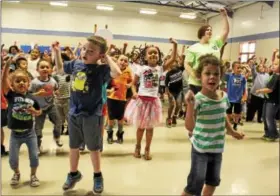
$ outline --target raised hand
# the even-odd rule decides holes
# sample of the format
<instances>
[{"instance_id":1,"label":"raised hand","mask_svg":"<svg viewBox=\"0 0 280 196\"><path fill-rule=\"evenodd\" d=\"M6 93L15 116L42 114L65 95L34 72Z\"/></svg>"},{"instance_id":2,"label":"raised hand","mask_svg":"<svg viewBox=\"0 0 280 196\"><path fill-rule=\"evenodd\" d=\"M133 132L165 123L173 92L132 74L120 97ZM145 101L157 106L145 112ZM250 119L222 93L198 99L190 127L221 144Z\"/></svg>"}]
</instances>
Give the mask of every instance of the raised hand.
<instances>
[{"instance_id":1,"label":"raised hand","mask_svg":"<svg viewBox=\"0 0 280 196\"><path fill-rule=\"evenodd\" d=\"M170 43L174 44L178 44L178 43L175 39L171 38L169 39Z\"/></svg>"},{"instance_id":2,"label":"raised hand","mask_svg":"<svg viewBox=\"0 0 280 196\"><path fill-rule=\"evenodd\" d=\"M194 105L195 100L195 96L193 92L194 91L189 90L186 95L185 98L187 104Z\"/></svg>"},{"instance_id":3,"label":"raised hand","mask_svg":"<svg viewBox=\"0 0 280 196\"><path fill-rule=\"evenodd\" d=\"M220 14L223 16L227 16L227 10L225 8L221 8L220 10Z\"/></svg>"}]
</instances>

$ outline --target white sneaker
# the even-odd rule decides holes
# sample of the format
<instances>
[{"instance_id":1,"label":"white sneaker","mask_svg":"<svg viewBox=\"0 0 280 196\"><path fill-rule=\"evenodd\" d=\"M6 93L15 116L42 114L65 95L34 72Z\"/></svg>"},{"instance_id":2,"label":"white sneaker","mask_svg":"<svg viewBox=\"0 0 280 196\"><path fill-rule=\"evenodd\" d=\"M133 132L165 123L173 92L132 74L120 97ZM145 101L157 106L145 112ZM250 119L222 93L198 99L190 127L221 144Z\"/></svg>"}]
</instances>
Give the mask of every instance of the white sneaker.
<instances>
[{"instance_id":1,"label":"white sneaker","mask_svg":"<svg viewBox=\"0 0 280 196\"><path fill-rule=\"evenodd\" d=\"M34 175L32 175L30 181L30 186L32 187L36 187L40 186L40 182L38 178Z\"/></svg>"},{"instance_id":2,"label":"white sneaker","mask_svg":"<svg viewBox=\"0 0 280 196\"><path fill-rule=\"evenodd\" d=\"M13 186L17 186L19 183L20 177L20 173L14 173L14 174L11 180L10 185Z\"/></svg>"}]
</instances>

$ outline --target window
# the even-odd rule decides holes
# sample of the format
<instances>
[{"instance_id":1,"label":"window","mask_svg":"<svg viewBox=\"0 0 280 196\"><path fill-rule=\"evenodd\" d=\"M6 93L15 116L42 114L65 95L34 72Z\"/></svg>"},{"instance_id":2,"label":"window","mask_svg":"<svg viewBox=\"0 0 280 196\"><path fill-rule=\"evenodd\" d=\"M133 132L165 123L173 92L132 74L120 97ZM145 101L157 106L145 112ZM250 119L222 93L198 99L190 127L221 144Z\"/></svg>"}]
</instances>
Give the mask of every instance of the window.
<instances>
[{"instance_id":1,"label":"window","mask_svg":"<svg viewBox=\"0 0 280 196\"><path fill-rule=\"evenodd\" d=\"M256 46L256 42L255 41L251 41L249 42L245 42L240 44L240 52L239 56L241 60L241 62L248 62L246 61L255 55Z\"/></svg>"}]
</instances>

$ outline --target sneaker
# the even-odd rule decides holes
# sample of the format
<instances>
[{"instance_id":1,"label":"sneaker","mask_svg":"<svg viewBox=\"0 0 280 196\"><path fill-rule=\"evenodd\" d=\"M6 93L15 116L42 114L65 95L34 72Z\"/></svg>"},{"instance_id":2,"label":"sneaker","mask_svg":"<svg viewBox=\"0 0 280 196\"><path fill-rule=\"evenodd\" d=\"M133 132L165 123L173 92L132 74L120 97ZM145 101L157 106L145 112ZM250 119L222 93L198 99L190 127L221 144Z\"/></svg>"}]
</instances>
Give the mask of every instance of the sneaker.
<instances>
[{"instance_id":1,"label":"sneaker","mask_svg":"<svg viewBox=\"0 0 280 196\"><path fill-rule=\"evenodd\" d=\"M36 187L40 186L40 182L38 178L34 175L31 176L30 185L32 187Z\"/></svg>"},{"instance_id":2,"label":"sneaker","mask_svg":"<svg viewBox=\"0 0 280 196\"><path fill-rule=\"evenodd\" d=\"M101 176L99 177L94 177L94 185L93 189L94 193L98 193L99 194L103 192L104 185L103 182L103 177Z\"/></svg>"},{"instance_id":3,"label":"sneaker","mask_svg":"<svg viewBox=\"0 0 280 196\"><path fill-rule=\"evenodd\" d=\"M108 144L113 144L113 131L107 131L108 136L107 139Z\"/></svg>"},{"instance_id":4,"label":"sneaker","mask_svg":"<svg viewBox=\"0 0 280 196\"><path fill-rule=\"evenodd\" d=\"M17 186L19 184L20 178L20 173L14 173L14 174L11 180L10 185L13 186Z\"/></svg>"},{"instance_id":5,"label":"sneaker","mask_svg":"<svg viewBox=\"0 0 280 196\"><path fill-rule=\"evenodd\" d=\"M82 178L82 174L78 171L77 175L73 176L72 177L71 173L68 173L66 182L64 183L63 188L64 191L74 188L75 184L81 180Z\"/></svg>"},{"instance_id":6,"label":"sneaker","mask_svg":"<svg viewBox=\"0 0 280 196\"><path fill-rule=\"evenodd\" d=\"M56 142L57 147L62 147L63 145L63 144L60 140L60 138L56 138L55 140L54 138L55 144Z\"/></svg>"},{"instance_id":7,"label":"sneaker","mask_svg":"<svg viewBox=\"0 0 280 196\"><path fill-rule=\"evenodd\" d=\"M173 127L172 126L172 119L168 119L167 117L166 122L166 126L169 128Z\"/></svg>"},{"instance_id":8,"label":"sneaker","mask_svg":"<svg viewBox=\"0 0 280 196\"><path fill-rule=\"evenodd\" d=\"M124 143L123 142L123 137L124 131L117 131L116 135L117 137L117 142L120 144Z\"/></svg>"},{"instance_id":9,"label":"sneaker","mask_svg":"<svg viewBox=\"0 0 280 196\"><path fill-rule=\"evenodd\" d=\"M264 134L261 138L262 140L266 140L268 137L265 135Z\"/></svg>"},{"instance_id":10,"label":"sneaker","mask_svg":"<svg viewBox=\"0 0 280 196\"><path fill-rule=\"evenodd\" d=\"M172 118L172 125L174 128L177 124L177 118L178 117L174 116Z\"/></svg>"}]
</instances>

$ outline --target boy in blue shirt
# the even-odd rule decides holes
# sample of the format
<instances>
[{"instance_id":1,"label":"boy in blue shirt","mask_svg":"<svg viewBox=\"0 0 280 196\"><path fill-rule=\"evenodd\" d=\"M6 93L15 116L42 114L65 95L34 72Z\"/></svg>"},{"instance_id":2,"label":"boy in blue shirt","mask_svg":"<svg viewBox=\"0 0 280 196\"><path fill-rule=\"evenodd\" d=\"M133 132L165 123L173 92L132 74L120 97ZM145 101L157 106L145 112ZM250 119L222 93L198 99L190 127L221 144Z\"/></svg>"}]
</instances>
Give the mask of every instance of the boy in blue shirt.
<instances>
[{"instance_id":1,"label":"boy in blue shirt","mask_svg":"<svg viewBox=\"0 0 280 196\"><path fill-rule=\"evenodd\" d=\"M117 65L113 61L106 53L107 49L107 44L106 40L98 36L92 36L88 38L81 51L81 60L66 61L63 66L59 47L57 42L53 46L58 73L64 72L67 74L71 74L73 79L71 87L70 104L69 118L68 122L69 130L70 162L70 171L68 174L67 179L63 186L63 190L67 190L73 188L77 182L82 179L82 174L78 171L79 153L79 149L82 144L85 143L90 151L91 158L94 169L94 184L93 191L96 193L103 193L103 179L100 166L101 152L103 144L102 139L102 130L103 124L102 107L106 98L106 85L111 78L118 76L121 72ZM98 61L104 58L109 65L102 65L98 64Z\"/></svg>"},{"instance_id":2,"label":"boy in blue shirt","mask_svg":"<svg viewBox=\"0 0 280 196\"><path fill-rule=\"evenodd\" d=\"M230 73L226 74L226 78L225 79L227 83L227 88L228 98L230 103L230 107L227 111L227 114L231 120L232 118L234 123L233 127L236 131L237 129L237 125L239 122L241 116L242 108L242 98L244 94L245 92L246 94L246 80L244 76L242 76L242 68L240 62L235 61L232 65L233 73ZM232 110L233 112L233 117L232 114Z\"/></svg>"}]
</instances>

